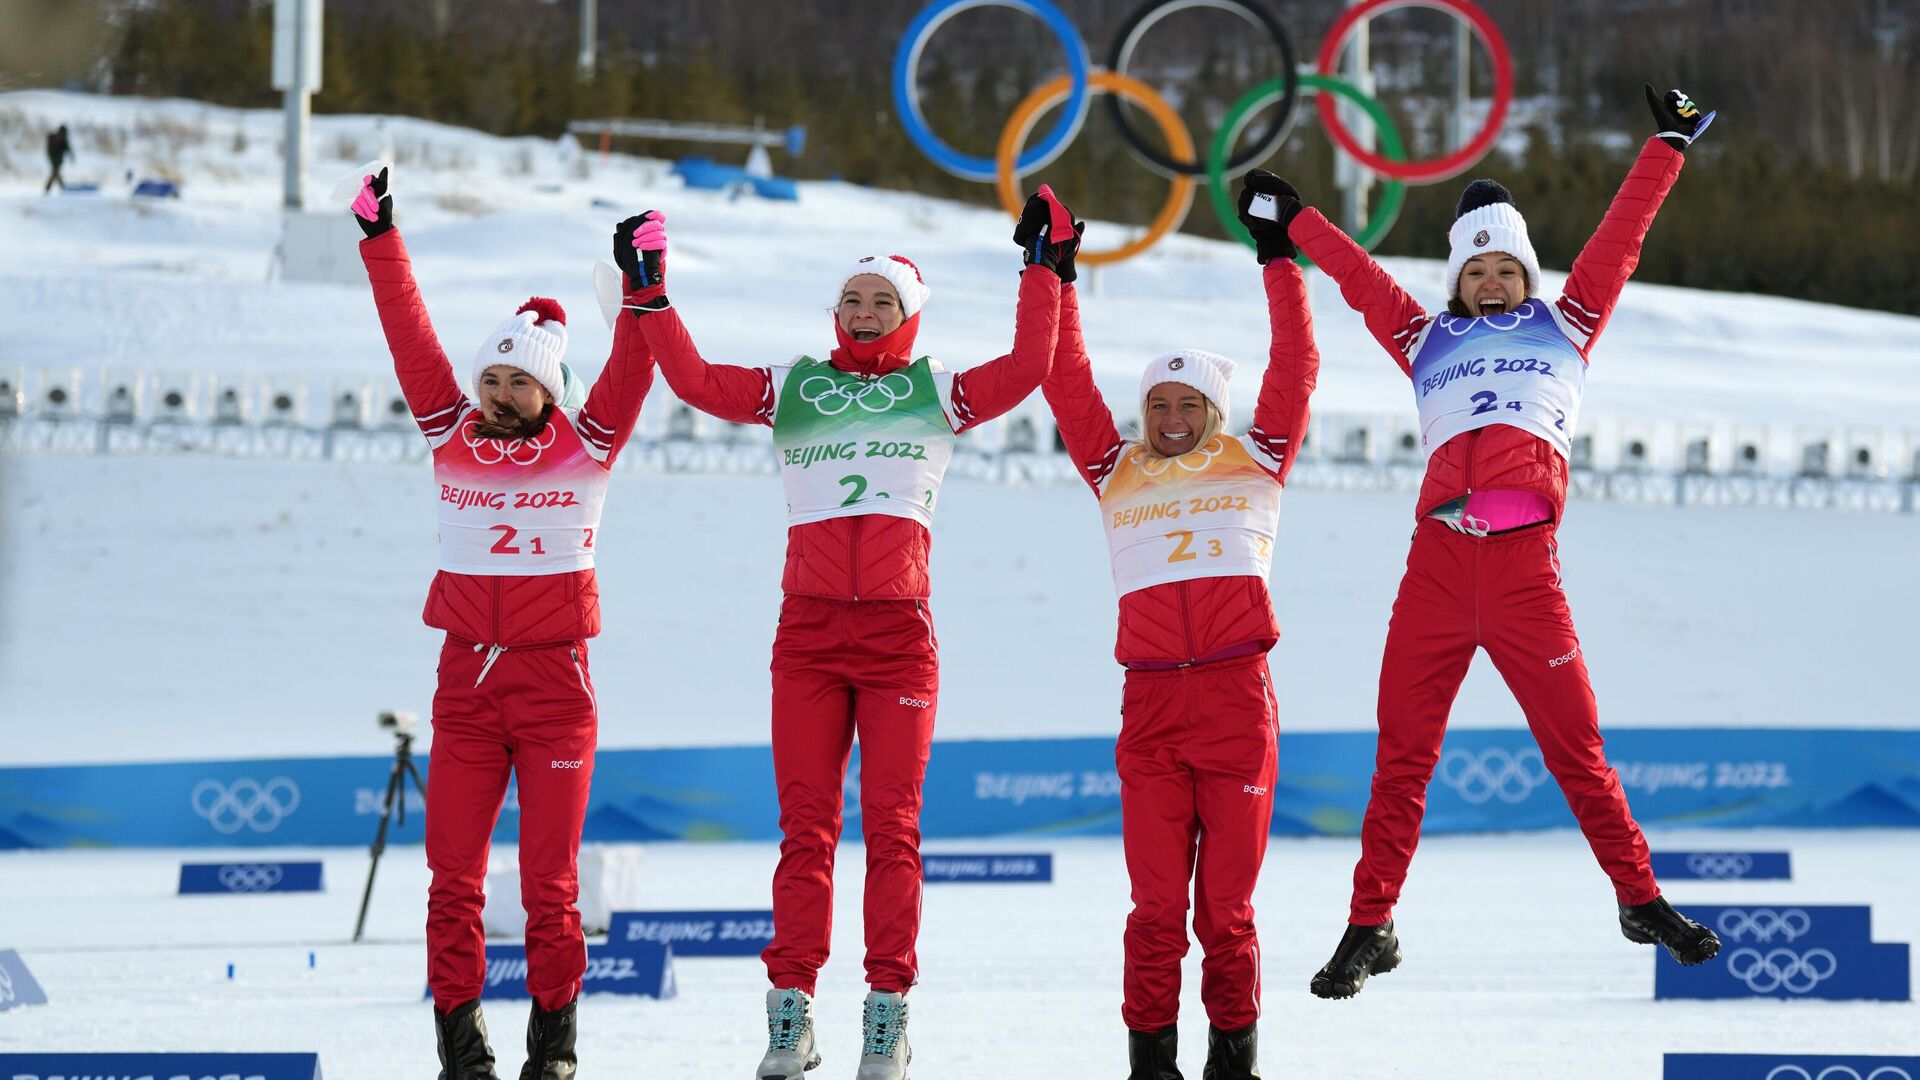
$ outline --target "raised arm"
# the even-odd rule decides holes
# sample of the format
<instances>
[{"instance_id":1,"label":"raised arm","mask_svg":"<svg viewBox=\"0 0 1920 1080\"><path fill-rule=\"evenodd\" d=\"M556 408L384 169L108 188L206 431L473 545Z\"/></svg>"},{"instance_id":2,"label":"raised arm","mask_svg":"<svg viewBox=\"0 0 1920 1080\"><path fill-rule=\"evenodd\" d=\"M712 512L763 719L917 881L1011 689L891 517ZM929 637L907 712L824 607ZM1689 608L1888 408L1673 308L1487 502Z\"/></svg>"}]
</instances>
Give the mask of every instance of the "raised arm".
<instances>
[{"instance_id":1,"label":"raised arm","mask_svg":"<svg viewBox=\"0 0 1920 1080\"><path fill-rule=\"evenodd\" d=\"M1320 363L1302 271L1291 259L1275 259L1263 269L1271 329L1269 357L1248 438L1264 461L1259 462L1282 484L1286 482L1309 422L1309 399L1316 385Z\"/></svg>"},{"instance_id":2,"label":"raised arm","mask_svg":"<svg viewBox=\"0 0 1920 1080\"><path fill-rule=\"evenodd\" d=\"M1275 480L1284 485L1308 422L1308 401L1317 382L1319 360L1302 273L1294 260L1299 253L1290 229L1303 210L1297 191L1283 179L1265 170L1253 170L1244 177L1237 201L1237 219L1254 240L1268 299L1271 336L1269 358L1248 439Z\"/></svg>"},{"instance_id":3,"label":"raised arm","mask_svg":"<svg viewBox=\"0 0 1920 1080\"><path fill-rule=\"evenodd\" d=\"M1321 270L1337 283L1347 304L1362 315L1368 330L1404 371L1410 374L1410 353L1431 317L1368 253L1315 209L1307 206L1293 219L1288 234Z\"/></svg>"},{"instance_id":4,"label":"raised arm","mask_svg":"<svg viewBox=\"0 0 1920 1080\"><path fill-rule=\"evenodd\" d=\"M949 410L957 433L999 416L1014 408L1040 385L1053 361L1059 329L1059 310L1063 286L1075 279L1074 260L1083 223L1076 225L1071 213L1046 184L1028 199L1014 233L1014 241L1021 247L1025 268L1021 273L1013 352L958 374L954 379Z\"/></svg>"},{"instance_id":5,"label":"raised arm","mask_svg":"<svg viewBox=\"0 0 1920 1080\"><path fill-rule=\"evenodd\" d=\"M677 313L666 300L664 280L667 243L663 212L649 211L622 222L615 235L615 261L625 273L627 313L637 320L645 346L676 395L690 406L730 423L773 425L774 399L771 371L767 368L709 364L699 353Z\"/></svg>"},{"instance_id":6,"label":"raised arm","mask_svg":"<svg viewBox=\"0 0 1920 1080\"><path fill-rule=\"evenodd\" d=\"M1082 332L1076 290L1070 286L1062 286L1057 345L1050 369L1040 388L1052 412L1068 453L1081 475L1099 496L1105 481L1118 462L1124 444L1108 407L1094 382Z\"/></svg>"},{"instance_id":7,"label":"raised arm","mask_svg":"<svg viewBox=\"0 0 1920 1080\"><path fill-rule=\"evenodd\" d=\"M388 174L384 169L376 176L366 177L354 207L356 219L366 236L359 248L369 278L379 318L394 362L396 375L411 412L424 435L436 442L449 434L469 403L431 324L410 265L410 259L400 234L393 228L391 200L387 193Z\"/></svg>"},{"instance_id":8,"label":"raised arm","mask_svg":"<svg viewBox=\"0 0 1920 1080\"><path fill-rule=\"evenodd\" d=\"M636 318L617 318L615 323L612 353L579 413L577 429L591 454L610 468L637 425L643 403L653 381L654 364Z\"/></svg>"},{"instance_id":9,"label":"raised arm","mask_svg":"<svg viewBox=\"0 0 1920 1080\"><path fill-rule=\"evenodd\" d=\"M956 434L1004 414L1027 398L1044 380L1054 356L1059 326L1059 309L1062 286L1054 271L1037 266L1028 266L1021 274L1013 351L955 375L949 408Z\"/></svg>"},{"instance_id":10,"label":"raised arm","mask_svg":"<svg viewBox=\"0 0 1920 1080\"><path fill-rule=\"evenodd\" d=\"M1603 330L1626 283L1637 266L1647 231L1684 164L1684 149L1710 125L1716 113L1702 113L1686 94L1676 89L1659 98L1648 85L1645 93L1661 132L1647 140L1597 229L1574 261L1562 295L1554 306L1568 335L1585 355Z\"/></svg>"}]
</instances>

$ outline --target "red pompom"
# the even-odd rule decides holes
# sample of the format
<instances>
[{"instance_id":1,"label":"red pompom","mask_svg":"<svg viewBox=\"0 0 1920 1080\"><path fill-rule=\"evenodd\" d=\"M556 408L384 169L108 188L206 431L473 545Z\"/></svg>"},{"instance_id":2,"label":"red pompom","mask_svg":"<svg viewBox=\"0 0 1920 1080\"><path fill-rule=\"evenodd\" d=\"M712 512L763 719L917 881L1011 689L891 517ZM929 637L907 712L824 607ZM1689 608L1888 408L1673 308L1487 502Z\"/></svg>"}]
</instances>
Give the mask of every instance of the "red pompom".
<instances>
[{"instance_id":1,"label":"red pompom","mask_svg":"<svg viewBox=\"0 0 1920 1080\"><path fill-rule=\"evenodd\" d=\"M530 311L537 314L536 324L552 321L565 325L565 312L559 303L553 299L542 297L532 297L516 310L515 315Z\"/></svg>"}]
</instances>

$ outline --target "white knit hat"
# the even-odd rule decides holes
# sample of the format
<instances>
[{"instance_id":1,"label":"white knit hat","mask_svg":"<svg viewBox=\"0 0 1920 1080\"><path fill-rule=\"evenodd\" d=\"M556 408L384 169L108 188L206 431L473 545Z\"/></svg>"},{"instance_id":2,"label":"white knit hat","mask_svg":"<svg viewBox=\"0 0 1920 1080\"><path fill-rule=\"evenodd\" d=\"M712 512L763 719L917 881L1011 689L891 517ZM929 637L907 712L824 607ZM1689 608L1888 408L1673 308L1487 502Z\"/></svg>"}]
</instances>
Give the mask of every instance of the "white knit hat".
<instances>
[{"instance_id":1,"label":"white knit hat","mask_svg":"<svg viewBox=\"0 0 1920 1080\"><path fill-rule=\"evenodd\" d=\"M516 367L528 373L543 386L557 406L566 398L562 359L568 342L564 311L558 303L548 298L534 297L521 306L513 316L495 328L476 353L472 375L472 393L478 400L483 375L487 368L498 365Z\"/></svg>"},{"instance_id":2,"label":"white knit hat","mask_svg":"<svg viewBox=\"0 0 1920 1080\"><path fill-rule=\"evenodd\" d=\"M1140 411L1144 417L1148 395L1154 386L1169 382L1187 385L1199 391L1219 410L1223 419L1229 415L1229 392L1230 380L1237 366L1232 360L1220 355L1199 350L1186 349L1164 355L1150 362L1143 374L1140 389Z\"/></svg>"},{"instance_id":3,"label":"white knit hat","mask_svg":"<svg viewBox=\"0 0 1920 1080\"><path fill-rule=\"evenodd\" d=\"M930 295L930 289L924 282L916 265L898 254L861 257L847 272L834 296L830 310L837 309L847 283L857 276L871 274L883 277L891 284L900 302L903 319L916 315Z\"/></svg>"},{"instance_id":4,"label":"white knit hat","mask_svg":"<svg viewBox=\"0 0 1920 1080\"><path fill-rule=\"evenodd\" d=\"M1526 273L1526 296L1531 297L1540 290L1541 274L1538 258L1528 236L1525 220L1513 204L1511 193L1495 181L1482 179L1471 182L1463 193L1456 210L1456 220L1449 230L1450 253L1447 265L1445 286L1450 300L1459 298L1459 278L1467 262L1478 255L1504 252L1520 262Z\"/></svg>"}]
</instances>

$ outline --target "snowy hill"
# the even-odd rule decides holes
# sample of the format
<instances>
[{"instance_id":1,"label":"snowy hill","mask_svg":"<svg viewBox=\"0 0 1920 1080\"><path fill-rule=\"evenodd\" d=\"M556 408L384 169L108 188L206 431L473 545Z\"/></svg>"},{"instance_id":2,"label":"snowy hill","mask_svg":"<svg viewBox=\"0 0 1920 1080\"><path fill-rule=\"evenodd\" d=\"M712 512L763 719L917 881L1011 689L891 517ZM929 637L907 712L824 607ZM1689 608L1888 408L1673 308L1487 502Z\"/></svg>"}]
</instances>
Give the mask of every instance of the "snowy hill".
<instances>
[{"instance_id":1,"label":"snowy hill","mask_svg":"<svg viewBox=\"0 0 1920 1080\"><path fill-rule=\"evenodd\" d=\"M426 709L436 640L417 617L434 558L425 466L157 458L0 459L0 702L7 763L382 751L371 715L382 708ZM829 344L828 294L853 255L896 250L917 260L932 287L920 345L957 368L996 356L1009 345L1018 260L999 212L834 183L803 183L797 205L683 190L659 162L618 156L567 170L547 140L501 139L403 118L315 117L313 192L376 153L395 157L398 211L436 327L461 368L473 342L531 292L558 297L572 313L570 359L590 375L609 347L588 274L618 218L651 206L669 212L673 298L712 360L762 364ZM17 314L0 325L0 370L42 367L391 380L390 362L365 288L269 280L279 227L278 113L29 91L0 97L0 290ZM1920 716L1898 683L1919 579L1916 516L1577 504L1561 534L1567 581L1608 724L1912 726ZM609 630L595 645L606 746L763 742L767 664L784 530L772 477L620 474L609 502L602 573ZM946 668L940 731L946 738L1111 732L1120 682L1110 656L1114 603L1090 497L1078 484L1025 488L952 480L936 533L934 606ZM1920 446L1920 319L1775 299L1632 285L1597 351L1585 409L1589 428L1660 422L1879 432L1903 447ZM1296 490L1288 494L1273 585L1286 637L1274 656L1284 723L1300 730L1371 727L1378 658L1412 513L1410 497ZM1236 399L1250 409L1267 343L1258 269L1242 247L1178 237L1085 283L1083 307L1098 376L1116 405L1131 400L1146 358L1188 344L1241 359ZM1309 275L1324 366L1315 412L1410 413L1405 381L1322 277ZM37 131L57 120L72 124L79 158L68 175L103 182L100 195L41 198ZM1515 726L1522 718L1484 660L1464 688L1455 720L1466 726ZM120 181L127 170L180 180L182 199L128 201ZM1438 305L1440 263L1384 261L1423 302ZM1126 230L1094 220L1088 245L1109 246ZM664 415L665 394L647 404L647 425Z\"/></svg>"}]
</instances>

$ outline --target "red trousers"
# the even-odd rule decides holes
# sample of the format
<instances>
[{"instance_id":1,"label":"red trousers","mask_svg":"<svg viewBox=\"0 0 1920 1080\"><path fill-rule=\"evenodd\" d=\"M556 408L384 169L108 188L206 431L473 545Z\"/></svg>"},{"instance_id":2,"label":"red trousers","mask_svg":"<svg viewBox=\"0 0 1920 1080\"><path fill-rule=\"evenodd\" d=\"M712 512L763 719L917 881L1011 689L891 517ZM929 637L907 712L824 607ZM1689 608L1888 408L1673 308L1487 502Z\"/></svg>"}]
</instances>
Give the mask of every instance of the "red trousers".
<instances>
[{"instance_id":1,"label":"red trousers","mask_svg":"<svg viewBox=\"0 0 1920 1080\"><path fill-rule=\"evenodd\" d=\"M488 650L450 637L442 650L435 698L424 844L431 874L427 924L428 976L436 1007L444 1012L479 997L485 982L483 890L491 837L512 773L518 786L521 819L519 849L522 903L527 913L528 990L543 1010L559 1009L579 994L586 957L578 900L577 860L592 772L598 718L585 642L501 651L488 668Z\"/></svg>"},{"instance_id":2,"label":"red trousers","mask_svg":"<svg viewBox=\"0 0 1920 1080\"><path fill-rule=\"evenodd\" d=\"M843 796L852 741L858 735L862 762L856 782L867 857L864 915L867 981L875 991L906 992L916 981L922 882L919 816L938 699L937 643L926 604L919 600L845 601L789 594L783 601L772 661L772 742L783 838L773 884L774 938L762 955L774 988L814 992L817 973L829 954L835 848L842 829Z\"/></svg>"},{"instance_id":3,"label":"red trousers","mask_svg":"<svg viewBox=\"0 0 1920 1080\"><path fill-rule=\"evenodd\" d=\"M1540 526L1491 537L1466 536L1432 519L1419 523L1391 619L1380 678L1376 769L1362 829L1362 856L1355 871L1350 923L1377 926L1390 917L1418 842L1428 786L1437 764L1451 706L1477 648L1485 648L1522 708L1545 765L1559 785L1597 859L1623 903L1645 903L1659 895L1644 837L1633 819L1617 774L1606 760L1594 695L1561 584L1553 527Z\"/></svg>"},{"instance_id":4,"label":"red trousers","mask_svg":"<svg viewBox=\"0 0 1920 1080\"><path fill-rule=\"evenodd\" d=\"M1121 784L1123 840L1134 905L1126 923L1123 1020L1132 1031L1157 1031L1178 1020L1182 959L1188 948L1186 920L1191 881L1194 932L1203 947L1202 998L1213 1026L1232 1032L1253 1023L1260 1015L1260 962L1251 899L1265 853L1271 824L1272 786L1276 773L1277 710L1266 658L1262 655L1164 672L1127 672L1116 758Z\"/></svg>"}]
</instances>

